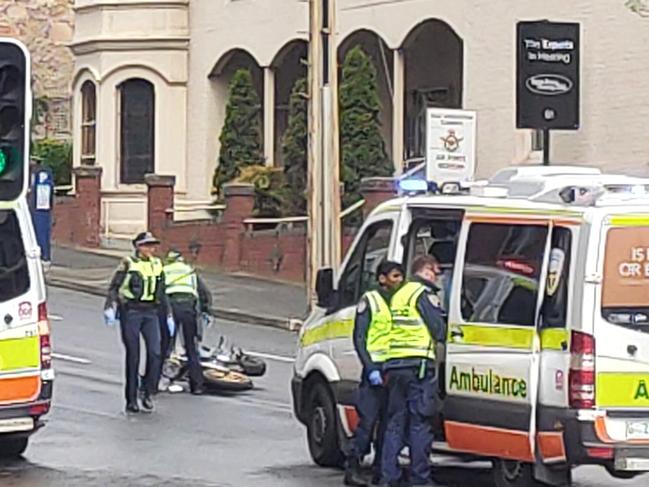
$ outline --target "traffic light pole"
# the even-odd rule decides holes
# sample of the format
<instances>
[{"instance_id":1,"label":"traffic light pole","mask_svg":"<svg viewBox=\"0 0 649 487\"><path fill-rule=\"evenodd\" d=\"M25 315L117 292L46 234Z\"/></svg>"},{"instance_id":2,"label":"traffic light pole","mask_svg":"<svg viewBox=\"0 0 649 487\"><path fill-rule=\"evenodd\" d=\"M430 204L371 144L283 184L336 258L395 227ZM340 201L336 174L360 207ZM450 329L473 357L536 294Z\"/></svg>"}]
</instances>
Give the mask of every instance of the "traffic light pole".
<instances>
[{"instance_id":1,"label":"traffic light pole","mask_svg":"<svg viewBox=\"0 0 649 487\"><path fill-rule=\"evenodd\" d=\"M308 163L309 215L308 240L308 288L310 305L315 301L315 290L317 270L328 267L337 269L341 258L341 244L339 150L336 20L336 0L309 0L309 140Z\"/></svg>"}]
</instances>

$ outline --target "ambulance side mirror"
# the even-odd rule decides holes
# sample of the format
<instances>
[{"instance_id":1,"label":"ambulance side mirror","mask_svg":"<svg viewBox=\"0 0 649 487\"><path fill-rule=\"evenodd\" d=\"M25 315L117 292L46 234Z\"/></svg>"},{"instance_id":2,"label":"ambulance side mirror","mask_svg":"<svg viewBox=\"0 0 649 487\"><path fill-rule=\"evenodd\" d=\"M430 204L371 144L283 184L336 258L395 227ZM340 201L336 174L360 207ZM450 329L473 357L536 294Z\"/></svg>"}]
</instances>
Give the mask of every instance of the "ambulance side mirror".
<instances>
[{"instance_id":1,"label":"ambulance side mirror","mask_svg":"<svg viewBox=\"0 0 649 487\"><path fill-rule=\"evenodd\" d=\"M323 268L318 271L316 278L316 292L318 301L317 305L322 308L330 308L333 303L334 292L333 273L333 268Z\"/></svg>"}]
</instances>

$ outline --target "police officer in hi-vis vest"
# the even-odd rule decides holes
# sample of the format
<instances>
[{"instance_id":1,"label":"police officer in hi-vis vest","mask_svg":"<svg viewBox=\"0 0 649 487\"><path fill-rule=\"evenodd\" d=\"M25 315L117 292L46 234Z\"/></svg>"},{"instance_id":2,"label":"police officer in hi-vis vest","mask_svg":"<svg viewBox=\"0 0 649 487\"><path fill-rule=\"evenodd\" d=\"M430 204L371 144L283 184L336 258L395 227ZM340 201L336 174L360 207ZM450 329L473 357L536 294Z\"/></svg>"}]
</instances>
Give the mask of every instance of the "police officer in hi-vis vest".
<instances>
[{"instance_id":1,"label":"police officer in hi-vis vest","mask_svg":"<svg viewBox=\"0 0 649 487\"><path fill-rule=\"evenodd\" d=\"M142 232L136 236L133 242L135 254L122 260L110 283L104 314L106 324L111 327L115 324L118 312L121 326L121 333L126 352L126 384L125 391L127 412L136 413L141 410L137 400L138 390L140 351L140 334L144 338L146 349L146 369L141 400L141 408L150 413L154 408L152 397L158 386L161 355L158 319L158 306L167 311L167 325L172 336L174 332L175 325L165 292L165 281L162 261L153 255L160 242L149 232Z\"/></svg>"},{"instance_id":2,"label":"police officer in hi-vis vest","mask_svg":"<svg viewBox=\"0 0 649 487\"><path fill-rule=\"evenodd\" d=\"M359 302L355 319L353 338L354 346L362 364L363 369L358 392L357 409L360 420L348 454L344 483L351 486L367 486L360 472L360 464L363 458L369 451L374 431L378 423L378 435L375 443L374 476L373 482L378 483L381 473L380 465L381 447L384 425L382 418L385 412L386 396L382 375L382 366L389 348L389 339L392 322L390 302L395 291L402 284L404 273L399 263L384 260L377 269L378 289L366 292Z\"/></svg>"},{"instance_id":3,"label":"police officer in hi-vis vest","mask_svg":"<svg viewBox=\"0 0 649 487\"><path fill-rule=\"evenodd\" d=\"M436 283L440 271L438 263L434 257L426 255L415 259L412 265L413 279L402 285L391 299L392 325L384 368L388 394L387 421L382 454L382 481L389 486L401 485L402 480L398 457L405 444L410 446L410 481L412 485L431 485L431 471L429 460L433 438L431 420L434 416L437 391L437 376L435 362L436 344L444 341L446 334L446 318L440 306Z\"/></svg>"},{"instance_id":4,"label":"police officer in hi-vis vest","mask_svg":"<svg viewBox=\"0 0 649 487\"><path fill-rule=\"evenodd\" d=\"M180 252L172 250L166 255L164 269L167 295L172 309L175 322L182 331L184 344L189 366L190 390L192 394L199 395L203 393L203 375L197 348L198 328L199 296L204 296L209 293L193 267L186 263Z\"/></svg>"}]
</instances>

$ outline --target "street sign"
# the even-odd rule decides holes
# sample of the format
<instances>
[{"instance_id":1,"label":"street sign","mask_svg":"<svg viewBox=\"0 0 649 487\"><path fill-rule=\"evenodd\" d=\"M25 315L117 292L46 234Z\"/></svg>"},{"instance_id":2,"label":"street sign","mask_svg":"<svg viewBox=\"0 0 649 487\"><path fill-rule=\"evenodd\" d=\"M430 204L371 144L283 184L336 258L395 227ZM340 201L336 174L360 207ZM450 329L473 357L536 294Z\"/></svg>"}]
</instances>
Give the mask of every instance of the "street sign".
<instances>
[{"instance_id":1,"label":"street sign","mask_svg":"<svg viewBox=\"0 0 649 487\"><path fill-rule=\"evenodd\" d=\"M440 185L448 181L468 181L472 179L475 171L476 147L476 115L474 111L451 109L428 108L426 115L426 181L433 181Z\"/></svg>"},{"instance_id":2,"label":"street sign","mask_svg":"<svg viewBox=\"0 0 649 487\"><path fill-rule=\"evenodd\" d=\"M580 25L576 23L561 23L544 21L518 22L517 27L517 128L525 129L564 130L575 130L579 128L580 118Z\"/></svg>"},{"instance_id":3,"label":"street sign","mask_svg":"<svg viewBox=\"0 0 649 487\"><path fill-rule=\"evenodd\" d=\"M26 193L29 160L29 123L31 116L30 59L29 53L25 46L17 40L9 38L0 38L0 201L14 201Z\"/></svg>"}]
</instances>

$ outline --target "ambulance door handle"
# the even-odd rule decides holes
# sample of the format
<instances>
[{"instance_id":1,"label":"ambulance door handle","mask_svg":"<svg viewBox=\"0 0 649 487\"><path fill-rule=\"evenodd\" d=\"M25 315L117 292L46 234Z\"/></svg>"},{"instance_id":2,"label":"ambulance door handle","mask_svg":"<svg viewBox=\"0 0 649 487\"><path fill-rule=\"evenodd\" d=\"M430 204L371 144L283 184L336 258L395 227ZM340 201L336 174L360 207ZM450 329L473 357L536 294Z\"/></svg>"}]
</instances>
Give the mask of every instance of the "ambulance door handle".
<instances>
[{"instance_id":1,"label":"ambulance door handle","mask_svg":"<svg viewBox=\"0 0 649 487\"><path fill-rule=\"evenodd\" d=\"M462 330L452 330L450 334L452 339L459 338L464 338L464 334Z\"/></svg>"},{"instance_id":2,"label":"ambulance door handle","mask_svg":"<svg viewBox=\"0 0 649 487\"><path fill-rule=\"evenodd\" d=\"M562 351L567 351L568 347L568 345L567 341L562 341L561 344Z\"/></svg>"},{"instance_id":3,"label":"ambulance door handle","mask_svg":"<svg viewBox=\"0 0 649 487\"><path fill-rule=\"evenodd\" d=\"M634 356L636 355L638 349L637 348L635 345L629 345L627 348L627 353L628 351L629 355Z\"/></svg>"}]
</instances>

